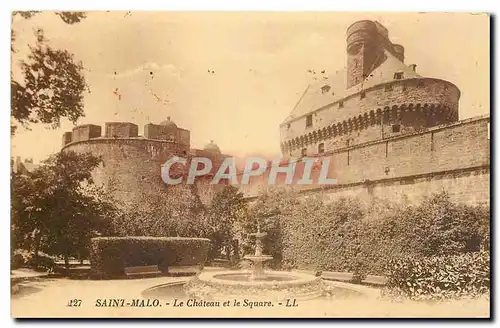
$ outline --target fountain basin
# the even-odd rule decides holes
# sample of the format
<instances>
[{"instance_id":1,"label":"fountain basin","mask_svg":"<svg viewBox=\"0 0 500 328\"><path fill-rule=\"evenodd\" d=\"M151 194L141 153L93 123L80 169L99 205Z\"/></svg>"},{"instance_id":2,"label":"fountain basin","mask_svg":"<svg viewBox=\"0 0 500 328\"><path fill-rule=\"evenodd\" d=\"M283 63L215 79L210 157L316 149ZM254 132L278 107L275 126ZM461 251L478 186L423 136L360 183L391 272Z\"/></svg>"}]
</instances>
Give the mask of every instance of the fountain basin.
<instances>
[{"instance_id":1,"label":"fountain basin","mask_svg":"<svg viewBox=\"0 0 500 328\"><path fill-rule=\"evenodd\" d=\"M267 271L265 280L261 280L257 283L251 280L252 271L235 271L215 272L205 271L207 272L202 272L193 280L198 280L208 285L215 286L221 285L228 286L248 287L260 289L266 289L275 287L295 287L314 283L320 281L320 278L305 273L293 272L294 273L289 272Z\"/></svg>"},{"instance_id":2,"label":"fountain basin","mask_svg":"<svg viewBox=\"0 0 500 328\"><path fill-rule=\"evenodd\" d=\"M319 297L323 294L322 282L320 278L308 274L295 272L293 273L287 272L267 271L265 276L258 280L252 279L253 272L249 271L227 271L225 272L203 272L188 282L185 287L186 293L191 297L205 299L215 299L231 297L238 298L250 295L259 295L262 299L275 300L282 300L290 298L305 300Z\"/></svg>"},{"instance_id":3,"label":"fountain basin","mask_svg":"<svg viewBox=\"0 0 500 328\"><path fill-rule=\"evenodd\" d=\"M273 259L273 257L269 255L247 255L242 259L249 260L255 263L256 262L264 262Z\"/></svg>"},{"instance_id":4,"label":"fountain basin","mask_svg":"<svg viewBox=\"0 0 500 328\"><path fill-rule=\"evenodd\" d=\"M314 299L325 300L368 299L376 299L379 294L379 290L364 286L360 286L341 282L321 281L325 288L323 293L317 297L312 297L308 299L301 299L305 301ZM184 280L157 285L147 289L142 292L142 296L145 298L156 298L169 301L176 298L185 300L191 297L187 292L188 279ZM261 299L261 294L257 292L256 294L250 295L249 294L243 295L243 298L254 297ZM219 295L218 298L222 299L228 295ZM204 297L198 299L208 299ZM242 297L240 294L240 300Z\"/></svg>"}]
</instances>

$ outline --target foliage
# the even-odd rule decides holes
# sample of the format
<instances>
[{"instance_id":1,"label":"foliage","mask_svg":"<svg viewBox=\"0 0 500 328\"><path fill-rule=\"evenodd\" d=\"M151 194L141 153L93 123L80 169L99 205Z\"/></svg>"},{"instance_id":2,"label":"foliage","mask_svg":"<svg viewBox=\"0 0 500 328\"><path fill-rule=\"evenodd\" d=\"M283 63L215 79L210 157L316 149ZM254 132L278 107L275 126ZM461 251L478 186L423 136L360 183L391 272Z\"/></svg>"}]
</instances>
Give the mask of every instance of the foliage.
<instances>
[{"instance_id":1,"label":"foliage","mask_svg":"<svg viewBox=\"0 0 500 328\"><path fill-rule=\"evenodd\" d=\"M113 227L117 236L152 236L161 237L172 236L195 237L203 236L205 231L204 220L204 209L195 189L192 185L168 185L161 183L152 183L148 194L143 194L135 201L121 208L121 214L113 219Z\"/></svg>"},{"instance_id":2,"label":"foliage","mask_svg":"<svg viewBox=\"0 0 500 328\"><path fill-rule=\"evenodd\" d=\"M224 251L229 260L237 260L239 257L239 250L236 246L235 242L236 236L240 228L241 222L244 222L247 215L247 206L242 194L236 187L229 185L225 185L222 189L216 192L210 204L206 218L206 232L204 235L212 241L212 246L210 251L209 258L213 259Z\"/></svg>"},{"instance_id":3,"label":"foliage","mask_svg":"<svg viewBox=\"0 0 500 328\"><path fill-rule=\"evenodd\" d=\"M66 118L75 124L79 118L84 117L83 106L83 94L88 88L84 78L82 63L75 60L73 54L63 49L54 49L48 43L41 28L36 33L36 44L29 47L30 52L26 59L20 60L21 78L16 80L11 73L11 117L26 128L31 123L39 123L48 124L54 128L59 127L61 118ZM82 21L86 16L86 12L59 12L55 13L67 24L72 24ZM27 20L40 12L34 11L14 12L14 16L18 15ZM15 42L15 31L12 32L11 42ZM17 127L12 125L12 135ZM12 44L11 49L15 53L15 48Z\"/></svg>"},{"instance_id":4,"label":"foliage","mask_svg":"<svg viewBox=\"0 0 500 328\"><path fill-rule=\"evenodd\" d=\"M82 62L74 62L74 56L65 50L55 50L46 43L43 33L39 32L37 36L37 42L35 46L30 46L30 53L26 61L21 61L21 68L23 75L22 83L11 79L12 111L12 117L18 122L24 125L28 123L39 123L50 124L54 127L59 127L61 117L65 117L74 123L83 115L83 93L87 87L84 79Z\"/></svg>"},{"instance_id":5,"label":"foliage","mask_svg":"<svg viewBox=\"0 0 500 328\"><path fill-rule=\"evenodd\" d=\"M210 240L201 238L163 237L98 237L91 240L91 254L90 258L92 274L97 277L108 278L122 276L124 273L124 268L130 266L158 265L160 272L168 273L168 266L177 265L203 265L206 261L210 243Z\"/></svg>"},{"instance_id":6,"label":"foliage","mask_svg":"<svg viewBox=\"0 0 500 328\"><path fill-rule=\"evenodd\" d=\"M378 200L370 204L362 204L355 197L340 198L330 201L321 193L299 199L291 192L273 190L261 194L252 208L251 219L261 213L278 213L267 217L267 222L272 222L266 252L281 259L281 268L295 268L315 270L348 271L355 273L355 279L359 281L367 274L386 275L388 263L394 259L410 256L417 258L444 255L455 255L489 248L489 208L485 206L460 204L452 202L446 193L433 194L417 205ZM256 224L250 224L247 230L252 231ZM272 227L279 227L278 232Z\"/></svg>"},{"instance_id":7,"label":"foliage","mask_svg":"<svg viewBox=\"0 0 500 328\"><path fill-rule=\"evenodd\" d=\"M388 289L386 292L390 295L398 297L402 296L408 298L419 300L439 300L447 298L456 298L465 296L470 297L479 296L489 292L490 288L490 253L484 251L450 256L443 256L424 258L409 258L393 260L390 261L387 285Z\"/></svg>"},{"instance_id":8,"label":"foliage","mask_svg":"<svg viewBox=\"0 0 500 328\"><path fill-rule=\"evenodd\" d=\"M107 218L114 216L117 210L104 192L94 185L91 173L100 163L100 159L90 154L78 154L73 152L65 151L52 156L33 172L22 174L14 172L11 179L12 187L12 219L11 223L13 248L19 247L32 250L37 256L40 249L50 254L64 256L67 264L70 256L85 256L90 238L100 233L110 233Z\"/></svg>"},{"instance_id":9,"label":"foliage","mask_svg":"<svg viewBox=\"0 0 500 328\"><path fill-rule=\"evenodd\" d=\"M417 206L410 206L405 210L394 224L398 229L397 233L402 237L401 243L406 246L406 250L422 256L451 255L474 251L479 251L482 242L484 247L488 242L487 231L485 227L489 228L489 208L484 206L460 204L452 202L446 193L439 193L427 198Z\"/></svg>"},{"instance_id":10,"label":"foliage","mask_svg":"<svg viewBox=\"0 0 500 328\"><path fill-rule=\"evenodd\" d=\"M273 256L273 260L270 262L271 266L278 267L282 261L283 240L282 235L282 225L285 220L292 215L292 210L300 204L297 196L297 192L291 189L280 187L271 187L260 194L255 203L251 206L247 219L242 223L243 241L243 251L247 254L253 254L255 245L255 238L249 236L251 233L255 233L258 227L268 235L263 239L264 249L264 253Z\"/></svg>"},{"instance_id":11,"label":"foliage","mask_svg":"<svg viewBox=\"0 0 500 328\"><path fill-rule=\"evenodd\" d=\"M319 270L338 271L347 271L358 273L366 271L369 263L364 257L363 249L364 235L363 213L361 204L356 199L348 198L341 198L331 203L326 203L320 194L310 197L298 206L294 208L292 214L284 224L285 235L283 256L296 267Z\"/></svg>"},{"instance_id":12,"label":"foliage","mask_svg":"<svg viewBox=\"0 0 500 328\"><path fill-rule=\"evenodd\" d=\"M34 253L21 249L16 249L11 257L11 269L17 269L23 267L30 267L46 271L50 271L54 269L55 265L54 258L46 254L39 252L38 256L34 256Z\"/></svg>"},{"instance_id":13,"label":"foliage","mask_svg":"<svg viewBox=\"0 0 500 328\"><path fill-rule=\"evenodd\" d=\"M56 16L57 14L62 20L64 22L67 24L73 24L81 22L81 21L87 17L86 13L84 12L66 12L62 11L64 12L56 12Z\"/></svg>"},{"instance_id":14,"label":"foliage","mask_svg":"<svg viewBox=\"0 0 500 328\"><path fill-rule=\"evenodd\" d=\"M60 17L63 21L64 22L68 24L72 24L80 22L85 18L87 17L86 13L84 12L75 11L71 12L66 12L62 11L64 12L55 12L56 15ZM41 12L39 11L14 11L12 16L17 16L17 15L25 19L29 19L35 16Z\"/></svg>"}]
</instances>

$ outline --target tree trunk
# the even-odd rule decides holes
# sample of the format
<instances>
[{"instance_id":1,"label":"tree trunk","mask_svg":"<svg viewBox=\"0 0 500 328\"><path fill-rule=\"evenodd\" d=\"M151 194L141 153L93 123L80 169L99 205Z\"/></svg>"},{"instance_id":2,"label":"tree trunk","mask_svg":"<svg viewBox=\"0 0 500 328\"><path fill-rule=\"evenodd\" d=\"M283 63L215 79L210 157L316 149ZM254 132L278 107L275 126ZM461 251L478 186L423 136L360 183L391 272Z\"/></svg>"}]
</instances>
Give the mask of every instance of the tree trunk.
<instances>
[{"instance_id":1,"label":"tree trunk","mask_svg":"<svg viewBox=\"0 0 500 328\"><path fill-rule=\"evenodd\" d=\"M34 239L33 237L34 246L33 253L34 251L33 258L33 263L36 265L34 266L38 266L39 253L41 238L41 232L34 231Z\"/></svg>"},{"instance_id":2,"label":"tree trunk","mask_svg":"<svg viewBox=\"0 0 500 328\"><path fill-rule=\"evenodd\" d=\"M64 254L65 270L65 274L68 275L69 275L69 258L68 254Z\"/></svg>"}]
</instances>

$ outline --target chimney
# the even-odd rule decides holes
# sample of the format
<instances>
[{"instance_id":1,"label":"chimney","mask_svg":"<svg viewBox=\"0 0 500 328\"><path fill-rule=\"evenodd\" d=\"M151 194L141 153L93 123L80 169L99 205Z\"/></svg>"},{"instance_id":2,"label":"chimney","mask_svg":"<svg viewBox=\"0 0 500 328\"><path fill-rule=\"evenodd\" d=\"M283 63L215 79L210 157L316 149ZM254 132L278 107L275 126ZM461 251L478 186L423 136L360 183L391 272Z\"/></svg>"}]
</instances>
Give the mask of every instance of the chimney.
<instances>
[{"instance_id":1,"label":"chimney","mask_svg":"<svg viewBox=\"0 0 500 328\"><path fill-rule=\"evenodd\" d=\"M416 72L416 66L418 65L414 64L409 64L411 65L407 65L415 72Z\"/></svg>"}]
</instances>

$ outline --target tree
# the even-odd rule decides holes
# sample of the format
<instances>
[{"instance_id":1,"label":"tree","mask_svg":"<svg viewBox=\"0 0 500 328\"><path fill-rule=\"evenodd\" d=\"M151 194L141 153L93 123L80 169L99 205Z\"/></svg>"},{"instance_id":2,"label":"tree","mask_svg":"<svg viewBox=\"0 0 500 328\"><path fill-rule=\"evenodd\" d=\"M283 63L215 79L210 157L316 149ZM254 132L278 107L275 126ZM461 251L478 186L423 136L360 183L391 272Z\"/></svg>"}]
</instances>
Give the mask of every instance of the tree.
<instances>
[{"instance_id":1,"label":"tree","mask_svg":"<svg viewBox=\"0 0 500 328\"><path fill-rule=\"evenodd\" d=\"M83 94L88 88L83 75L83 66L81 62L75 61L74 56L66 50L53 49L48 43L41 28L36 33L36 42L35 46L29 46L30 52L26 60L20 61L22 76L19 80L15 80L11 73L11 116L13 120L27 128L30 123L40 123L47 124L54 128L59 127L61 118L66 118L75 124L79 118L84 117L83 106ZM85 12L58 12L56 13L66 24L73 24L79 22L87 16ZM13 16L18 15L27 20L40 12L30 11L28 12L14 12ZM15 40L15 34L12 30L12 44ZM16 125L12 125L12 134L15 133ZM15 52L15 47L11 46L12 52Z\"/></svg>"},{"instance_id":2,"label":"tree","mask_svg":"<svg viewBox=\"0 0 500 328\"><path fill-rule=\"evenodd\" d=\"M86 254L91 237L101 233L110 233L108 219L116 214L116 209L110 198L99 188L94 183L91 172L101 163L100 159L90 154L78 154L74 152L61 152L50 157L38 168L33 172L26 175L13 175L12 192L13 233L16 237L17 246L22 245L23 238L31 232L32 236L31 240L32 248L37 255L39 249L53 255L63 255L66 267L69 268L69 257L74 256L82 257Z\"/></svg>"},{"instance_id":3,"label":"tree","mask_svg":"<svg viewBox=\"0 0 500 328\"><path fill-rule=\"evenodd\" d=\"M212 248L208 258L212 259L224 251L228 260L236 260L240 257L238 247L234 241L241 225L245 221L247 214L247 206L242 193L235 187L231 185L225 185L220 191L216 192L211 202L207 216L207 238L212 239ZM233 259L230 257L233 253Z\"/></svg>"},{"instance_id":4,"label":"tree","mask_svg":"<svg viewBox=\"0 0 500 328\"><path fill-rule=\"evenodd\" d=\"M259 229L268 235L263 239L264 249L265 253L273 256L273 260L269 263L273 266L280 265L282 257L282 235L283 223L291 216L291 211L298 202L297 192L290 188L284 187L271 187L261 192L256 201L249 208L248 214L240 224L243 253L253 253L255 245L255 238L250 235Z\"/></svg>"},{"instance_id":5,"label":"tree","mask_svg":"<svg viewBox=\"0 0 500 328\"><path fill-rule=\"evenodd\" d=\"M120 204L120 215L114 220L113 225L118 235L125 236L152 236L163 237L168 236L199 237L204 235L204 224L203 215L204 209L194 187L190 185L167 185L162 182L160 177L157 177L159 181L155 181L150 185L147 193L141 194L129 204Z\"/></svg>"},{"instance_id":6,"label":"tree","mask_svg":"<svg viewBox=\"0 0 500 328\"><path fill-rule=\"evenodd\" d=\"M79 11L71 12L66 12L62 11L64 12L55 12L55 14L61 18L64 22L68 24L72 24L77 23L84 19L87 16L85 12L77 12ZM17 15L25 19L29 19L40 13L40 11L14 11L12 16L17 16Z\"/></svg>"}]
</instances>

